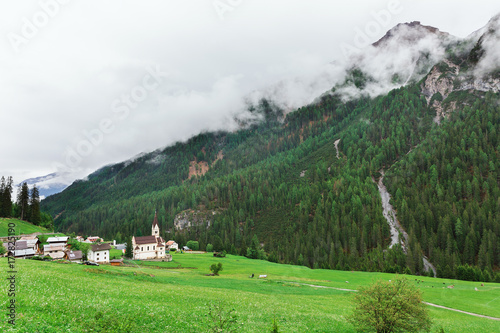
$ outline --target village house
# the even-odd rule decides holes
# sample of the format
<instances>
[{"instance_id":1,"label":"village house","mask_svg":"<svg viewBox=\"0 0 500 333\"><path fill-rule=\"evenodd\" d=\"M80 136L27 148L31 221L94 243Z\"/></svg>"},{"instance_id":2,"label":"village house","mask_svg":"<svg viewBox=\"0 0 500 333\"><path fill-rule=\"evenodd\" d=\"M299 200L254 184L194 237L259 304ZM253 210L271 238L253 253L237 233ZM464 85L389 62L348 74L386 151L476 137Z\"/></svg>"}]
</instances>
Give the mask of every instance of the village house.
<instances>
[{"instance_id":1,"label":"village house","mask_svg":"<svg viewBox=\"0 0 500 333\"><path fill-rule=\"evenodd\" d=\"M103 239L98 236L91 236L87 237L87 238L86 242L90 243L103 242Z\"/></svg>"},{"instance_id":2,"label":"village house","mask_svg":"<svg viewBox=\"0 0 500 333\"><path fill-rule=\"evenodd\" d=\"M117 244L113 247L116 248L114 249L121 250L124 255L126 251L126 244Z\"/></svg>"},{"instance_id":3,"label":"village house","mask_svg":"<svg viewBox=\"0 0 500 333\"><path fill-rule=\"evenodd\" d=\"M44 255L49 256L53 259L63 259L65 254L67 243L69 237L65 236L63 237L49 237L47 240L48 245L44 245L43 251Z\"/></svg>"},{"instance_id":4,"label":"village house","mask_svg":"<svg viewBox=\"0 0 500 333\"><path fill-rule=\"evenodd\" d=\"M109 257L109 251L111 248L110 244L106 243L101 243L103 244L93 244L89 250L88 255L88 260L91 261L98 263L109 263L110 258Z\"/></svg>"},{"instance_id":5,"label":"village house","mask_svg":"<svg viewBox=\"0 0 500 333\"><path fill-rule=\"evenodd\" d=\"M82 251L69 251L69 250L65 252L64 259L68 260L72 262L78 262L82 261L83 257L83 255Z\"/></svg>"},{"instance_id":6,"label":"village house","mask_svg":"<svg viewBox=\"0 0 500 333\"><path fill-rule=\"evenodd\" d=\"M40 242L37 236L23 236L17 241L26 241L27 248L33 249L36 252L34 253L39 253L40 251L40 247L39 249Z\"/></svg>"},{"instance_id":7,"label":"village house","mask_svg":"<svg viewBox=\"0 0 500 333\"><path fill-rule=\"evenodd\" d=\"M157 214L155 211L155 214L152 226L152 236L132 237L133 258L137 260L154 259L158 259L165 258L165 242L160 235L159 225L158 224Z\"/></svg>"},{"instance_id":8,"label":"village house","mask_svg":"<svg viewBox=\"0 0 500 333\"><path fill-rule=\"evenodd\" d=\"M22 240L18 240L15 244L15 248L14 251L10 250L8 250L8 243L4 243L4 247L7 251L6 255L17 258L21 259L33 257L36 253L32 246L28 246L27 242L26 240L20 241Z\"/></svg>"},{"instance_id":9,"label":"village house","mask_svg":"<svg viewBox=\"0 0 500 333\"><path fill-rule=\"evenodd\" d=\"M178 245L175 241L171 240L169 240L166 244L167 249L174 251L177 251L179 249Z\"/></svg>"}]
</instances>

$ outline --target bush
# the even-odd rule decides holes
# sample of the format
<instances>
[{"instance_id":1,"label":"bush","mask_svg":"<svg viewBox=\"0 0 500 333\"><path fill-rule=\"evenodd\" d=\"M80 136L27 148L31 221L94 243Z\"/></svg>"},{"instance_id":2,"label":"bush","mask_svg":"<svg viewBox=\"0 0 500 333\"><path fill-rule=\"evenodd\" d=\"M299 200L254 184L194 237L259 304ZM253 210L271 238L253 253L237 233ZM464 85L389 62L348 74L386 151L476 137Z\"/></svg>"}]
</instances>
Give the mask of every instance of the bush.
<instances>
[{"instance_id":1,"label":"bush","mask_svg":"<svg viewBox=\"0 0 500 333\"><path fill-rule=\"evenodd\" d=\"M224 252L214 252L213 256L216 257L222 258L226 257L226 251L222 251Z\"/></svg>"},{"instance_id":2,"label":"bush","mask_svg":"<svg viewBox=\"0 0 500 333\"><path fill-rule=\"evenodd\" d=\"M379 280L373 285L363 288L355 295L354 300L355 309L353 315L348 319L358 330L365 331L373 330L377 332L391 333L392 332L407 332L429 331L431 324L426 306L422 301L421 292L405 278L397 278L391 282Z\"/></svg>"},{"instance_id":3,"label":"bush","mask_svg":"<svg viewBox=\"0 0 500 333\"><path fill-rule=\"evenodd\" d=\"M218 333L226 332L230 333L237 332L238 330L237 316L233 308L226 310L224 305L220 301L216 303L210 303L208 306L209 309L207 317L208 317L207 324L208 328L208 332Z\"/></svg>"},{"instance_id":4,"label":"bush","mask_svg":"<svg viewBox=\"0 0 500 333\"><path fill-rule=\"evenodd\" d=\"M223 270L222 263L218 262L220 263L216 264L215 263L210 266L210 271L215 275L219 275L218 273Z\"/></svg>"},{"instance_id":5,"label":"bush","mask_svg":"<svg viewBox=\"0 0 500 333\"><path fill-rule=\"evenodd\" d=\"M199 249L199 243L200 242L191 240L187 242L186 245L188 248L194 251L198 251Z\"/></svg>"},{"instance_id":6,"label":"bush","mask_svg":"<svg viewBox=\"0 0 500 333\"><path fill-rule=\"evenodd\" d=\"M213 248L214 249L212 244L207 244L206 248L206 252L213 252Z\"/></svg>"}]
</instances>

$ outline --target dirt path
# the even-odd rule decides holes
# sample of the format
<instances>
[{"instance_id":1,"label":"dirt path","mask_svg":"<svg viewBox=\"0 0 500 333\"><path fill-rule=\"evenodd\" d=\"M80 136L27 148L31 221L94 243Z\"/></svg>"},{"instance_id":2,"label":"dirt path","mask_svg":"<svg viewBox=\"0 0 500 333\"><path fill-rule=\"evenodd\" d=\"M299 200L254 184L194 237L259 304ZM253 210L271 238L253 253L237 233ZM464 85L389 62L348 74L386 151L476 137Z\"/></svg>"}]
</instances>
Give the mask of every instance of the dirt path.
<instances>
[{"instance_id":1,"label":"dirt path","mask_svg":"<svg viewBox=\"0 0 500 333\"><path fill-rule=\"evenodd\" d=\"M426 302L422 302L427 305L431 306L444 309L461 313L471 315L477 317L484 318L492 320L500 321L500 318L483 315L473 313L461 310L451 308L435 304Z\"/></svg>"}]
</instances>

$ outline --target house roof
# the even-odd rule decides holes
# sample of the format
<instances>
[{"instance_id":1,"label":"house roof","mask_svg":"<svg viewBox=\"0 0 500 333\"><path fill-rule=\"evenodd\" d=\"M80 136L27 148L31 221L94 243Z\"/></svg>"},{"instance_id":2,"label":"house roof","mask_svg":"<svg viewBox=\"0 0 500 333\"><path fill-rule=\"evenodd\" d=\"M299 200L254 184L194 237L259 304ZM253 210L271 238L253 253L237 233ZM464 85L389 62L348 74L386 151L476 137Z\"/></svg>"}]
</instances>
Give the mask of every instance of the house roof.
<instances>
[{"instance_id":1,"label":"house roof","mask_svg":"<svg viewBox=\"0 0 500 333\"><path fill-rule=\"evenodd\" d=\"M53 259L60 259L64 258L64 252L55 252L57 253L53 253L47 254Z\"/></svg>"},{"instance_id":2,"label":"house roof","mask_svg":"<svg viewBox=\"0 0 500 333\"><path fill-rule=\"evenodd\" d=\"M116 246L115 244L115 249L122 250L126 249L126 244L117 244Z\"/></svg>"},{"instance_id":3,"label":"house roof","mask_svg":"<svg viewBox=\"0 0 500 333\"><path fill-rule=\"evenodd\" d=\"M143 236L139 237L135 237L135 243L140 245L147 244L156 244L157 242L156 236Z\"/></svg>"},{"instance_id":4,"label":"house roof","mask_svg":"<svg viewBox=\"0 0 500 333\"><path fill-rule=\"evenodd\" d=\"M94 244L91 246L91 250L94 252L99 251L110 250L111 248L110 244L106 243L101 243L103 244Z\"/></svg>"},{"instance_id":5,"label":"house roof","mask_svg":"<svg viewBox=\"0 0 500 333\"><path fill-rule=\"evenodd\" d=\"M156 227L154 226L158 227L158 224L157 213L155 210L155 214L153 222L152 227Z\"/></svg>"},{"instance_id":6,"label":"house roof","mask_svg":"<svg viewBox=\"0 0 500 333\"><path fill-rule=\"evenodd\" d=\"M34 249L30 249L28 248L29 249L15 250L14 252L14 256L17 257L24 256L35 255L36 253Z\"/></svg>"},{"instance_id":7,"label":"house roof","mask_svg":"<svg viewBox=\"0 0 500 333\"><path fill-rule=\"evenodd\" d=\"M37 236L23 236L18 240L34 240L39 241Z\"/></svg>"},{"instance_id":8,"label":"house roof","mask_svg":"<svg viewBox=\"0 0 500 333\"><path fill-rule=\"evenodd\" d=\"M66 251L66 255L67 255L69 260L76 260L81 259L83 258L82 251Z\"/></svg>"},{"instance_id":9,"label":"house roof","mask_svg":"<svg viewBox=\"0 0 500 333\"><path fill-rule=\"evenodd\" d=\"M168 246L175 244L176 244L176 242L172 240L170 240L165 244Z\"/></svg>"},{"instance_id":10,"label":"house roof","mask_svg":"<svg viewBox=\"0 0 500 333\"><path fill-rule=\"evenodd\" d=\"M110 260L110 263L122 263L123 261L123 259L114 259Z\"/></svg>"},{"instance_id":11,"label":"house roof","mask_svg":"<svg viewBox=\"0 0 500 333\"><path fill-rule=\"evenodd\" d=\"M28 239L30 240L26 240L27 245L28 247L32 247L36 246L36 244L40 243L38 239Z\"/></svg>"},{"instance_id":12,"label":"house roof","mask_svg":"<svg viewBox=\"0 0 500 333\"><path fill-rule=\"evenodd\" d=\"M44 252L51 251L64 251L65 248L64 245L56 244L48 244L43 246L45 247L43 248Z\"/></svg>"},{"instance_id":13,"label":"house roof","mask_svg":"<svg viewBox=\"0 0 500 333\"><path fill-rule=\"evenodd\" d=\"M67 241L69 237L65 236L63 237L49 237L47 240L48 243L52 243L67 242Z\"/></svg>"},{"instance_id":14,"label":"house roof","mask_svg":"<svg viewBox=\"0 0 500 333\"><path fill-rule=\"evenodd\" d=\"M15 249L18 250L23 250L28 248L27 241L16 241L15 244Z\"/></svg>"}]
</instances>

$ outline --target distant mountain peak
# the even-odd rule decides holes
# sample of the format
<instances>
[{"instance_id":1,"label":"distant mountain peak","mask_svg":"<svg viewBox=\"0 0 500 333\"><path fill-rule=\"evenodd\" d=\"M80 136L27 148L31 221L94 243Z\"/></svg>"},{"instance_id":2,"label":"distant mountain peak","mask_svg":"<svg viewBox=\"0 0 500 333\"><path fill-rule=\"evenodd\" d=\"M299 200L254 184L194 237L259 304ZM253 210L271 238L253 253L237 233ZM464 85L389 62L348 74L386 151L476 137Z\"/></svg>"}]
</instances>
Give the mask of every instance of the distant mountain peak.
<instances>
[{"instance_id":1,"label":"distant mountain peak","mask_svg":"<svg viewBox=\"0 0 500 333\"><path fill-rule=\"evenodd\" d=\"M413 21L411 22L401 23L397 25L391 29L380 39L376 42L371 45L378 47L388 43L395 38L403 39L405 41L410 42L414 42L430 35L435 35L439 37L447 37L451 34L444 32L440 31L439 29L431 26L422 25L420 21Z\"/></svg>"}]
</instances>

